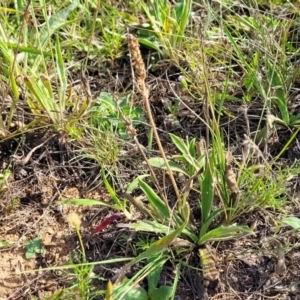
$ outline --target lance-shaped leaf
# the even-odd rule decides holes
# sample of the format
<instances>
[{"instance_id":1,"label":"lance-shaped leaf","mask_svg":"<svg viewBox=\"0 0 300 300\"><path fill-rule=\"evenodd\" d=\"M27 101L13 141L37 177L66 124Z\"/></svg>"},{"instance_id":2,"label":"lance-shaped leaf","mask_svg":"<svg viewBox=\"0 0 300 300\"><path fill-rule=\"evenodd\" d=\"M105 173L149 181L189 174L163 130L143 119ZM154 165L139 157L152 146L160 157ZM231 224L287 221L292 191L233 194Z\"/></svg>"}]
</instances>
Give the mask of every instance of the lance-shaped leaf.
<instances>
[{"instance_id":1,"label":"lance-shaped leaf","mask_svg":"<svg viewBox=\"0 0 300 300\"><path fill-rule=\"evenodd\" d=\"M289 217L285 217L282 221L283 223L288 225L295 229L300 229L300 219L296 217L291 216Z\"/></svg>"},{"instance_id":2,"label":"lance-shaped leaf","mask_svg":"<svg viewBox=\"0 0 300 300\"><path fill-rule=\"evenodd\" d=\"M134 223L118 224L117 227L124 227L131 228L137 231L141 231L157 233L168 234L170 231L170 227L168 226L155 221L149 221L145 220L147 221L138 221ZM198 239L196 235L193 232L186 228L185 227L182 231L182 235L189 237L189 239L196 243Z\"/></svg>"},{"instance_id":3,"label":"lance-shaped leaf","mask_svg":"<svg viewBox=\"0 0 300 300\"><path fill-rule=\"evenodd\" d=\"M148 162L151 166L163 169L167 169L164 161L163 158L157 157L153 157L148 160ZM187 172L178 164L172 161L168 161L169 166L172 171L181 173L185 175L189 176Z\"/></svg>"},{"instance_id":4,"label":"lance-shaped leaf","mask_svg":"<svg viewBox=\"0 0 300 300\"><path fill-rule=\"evenodd\" d=\"M227 227L219 227L210 231L207 233L202 237L200 239L198 243L200 245L202 245L208 242L217 241L221 241L226 240L233 239L242 235L244 236L247 234L254 234L254 232L247 226L231 226Z\"/></svg>"},{"instance_id":5,"label":"lance-shaped leaf","mask_svg":"<svg viewBox=\"0 0 300 300\"><path fill-rule=\"evenodd\" d=\"M202 190L201 206L202 222L205 223L210 215L214 194L213 182L212 167L208 162L205 169L204 176L202 183L201 192Z\"/></svg>"},{"instance_id":6,"label":"lance-shaped leaf","mask_svg":"<svg viewBox=\"0 0 300 300\"><path fill-rule=\"evenodd\" d=\"M164 217L168 219L170 218L169 208L168 208L164 202L154 191L149 185L142 180L139 180L139 183L142 190L146 196L152 208L156 214L157 216Z\"/></svg>"},{"instance_id":7,"label":"lance-shaped leaf","mask_svg":"<svg viewBox=\"0 0 300 300\"><path fill-rule=\"evenodd\" d=\"M206 233L210 225L215 218L222 212L223 212L223 210L221 207L220 209L213 211L208 217L206 221L206 222L203 223L200 230L199 238L203 237Z\"/></svg>"}]
</instances>

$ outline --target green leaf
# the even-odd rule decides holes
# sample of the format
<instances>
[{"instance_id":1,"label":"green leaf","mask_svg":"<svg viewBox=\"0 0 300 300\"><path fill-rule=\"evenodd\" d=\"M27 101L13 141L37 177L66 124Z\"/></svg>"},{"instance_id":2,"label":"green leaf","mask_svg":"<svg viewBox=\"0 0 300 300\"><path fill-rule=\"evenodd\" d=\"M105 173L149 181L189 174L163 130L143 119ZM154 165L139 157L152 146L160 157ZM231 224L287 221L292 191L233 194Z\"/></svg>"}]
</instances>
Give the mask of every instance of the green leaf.
<instances>
[{"instance_id":1,"label":"green leaf","mask_svg":"<svg viewBox=\"0 0 300 300\"><path fill-rule=\"evenodd\" d=\"M102 177L105 185L109 193L117 207L122 209L121 203L114 190L109 183L106 178L106 176L104 172L104 169L102 169Z\"/></svg>"},{"instance_id":2,"label":"green leaf","mask_svg":"<svg viewBox=\"0 0 300 300\"><path fill-rule=\"evenodd\" d=\"M178 235L180 235L183 230L187 224L188 223L184 223L179 227L175 230L169 234L151 244L149 248L145 251L132 260L126 265L125 265L121 271L120 276L121 277L125 275L132 266L142 260L147 259L148 261L147 267L152 262L150 261L149 263L149 258L155 256L159 258L163 253L174 240Z\"/></svg>"},{"instance_id":3,"label":"green leaf","mask_svg":"<svg viewBox=\"0 0 300 300\"><path fill-rule=\"evenodd\" d=\"M178 29L176 33L177 39L176 41L177 45L175 45L179 48L181 44L184 33L189 21L192 9L192 5L193 1L191 0L188 0L179 2L175 5L176 19L176 20L179 25L179 31Z\"/></svg>"},{"instance_id":4,"label":"green leaf","mask_svg":"<svg viewBox=\"0 0 300 300\"><path fill-rule=\"evenodd\" d=\"M147 281L148 279L148 294L151 295L152 293L156 288L159 280L163 265L164 265L168 258L163 256L161 259L157 260L156 257L150 257L148 260L148 262L150 262L154 261L155 265L154 269L153 269L148 276Z\"/></svg>"},{"instance_id":5,"label":"green leaf","mask_svg":"<svg viewBox=\"0 0 300 300\"><path fill-rule=\"evenodd\" d=\"M164 286L157 288L157 284L158 284L163 265L165 264L168 259L168 257L163 257L157 261L156 257L152 257L147 261L152 262L150 261L155 261L155 265L153 266L153 270L149 273L148 278L148 294L150 298L154 300L159 299L166 300L170 298L172 291L172 287Z\"/></svg>"},{"instance_id":6,"label":"green leaf","mask_svg":"<svg viewBox=\"0 0 300 300\"><path fill-rule=\"evenodd\" d=\"M193 158L196 157L196 152L195 149L196 151L195 142L196 141L194 137L189 143L188 138L187 136L187 142L189 150L189 153Z\"/></svg>"},{"instance_id":7,"label":"green leaf","mask_svg":"<svg viewBox=\"0 0 300 300\"><path fill-rule=\"evenodd\" d=\"M0 248L9 246L15 243L16 242L8 241L3 241L1 242L0 243Z\"/></svg>"},{"instance_id":8,"label":"green leaf","mask_svg":"<svg viewBox=\"0 0 300 300\"><path fill-rule=\"evenodd\" d=\"M159 45L157 41L152 42L151 40L144 38L138 38L139 43L148 47L148 48L156 50L158 53L162 55L162 50L161 50Z\"/></svg>"},{"instance_id":9,"label":"green leaf","mask_svg":"<svg viewBox=\"0 0 300 300\"><path fill-rule=\"evenodd\" d=\"M168 286L162 286L160 287L155 289L150 293L149 294L150 299L153 300L158 300L156 299L162 300L166 300L170 299L170 298L172 294L172 287Z\"/></svg>"},{"instance_id":10,"label":"green leaf","mask_svg":"<svg viewBox=\"0 0 300 300\"><path fill-rule=\"evenodd\" d=\"M212 222L223 210L221 207L220 209L213 211L207 218L206 222L202 224L199 236L199 238L200 240L202 236L203 237L206 234L209 227Z\"/></svg>"},{"instance_id":11,"label":"green leaf","mask_svg":"<svg viewBox=\"0 0 300 300\"><path fill-rule=\"evenodd\" d=\"M214 194L213 179L211 167L209 163L207 163L206 166L204 173L204 177L201 186L201 206L202 222L205 223L210 215Z\"/></svg>"},{"instance_id":12,"label":"green leaf","mask_svg":"<svg viewBox=\"0 0 300 300\"><path fill-rule=\"evenodd\" d=\"M110 112L116 112L117 108L116 109L116 104L111 94L106 92L101 92L98 98L101 102L102 105L106 107L109 111Z\"/></svg>"},{"instance_id":13,"label":"green leaf","mask_svg":"<svg viewBox=\"0 0 300 300\"><path fill-rule=\"evenodd\" d=\"M28 259L32 258L36 256L36 254L40 254L44 252L44 250L42 246L42 242L41 238L38 237L30 241L24 243L24 245L27 250L25 254L26 259Z\"/></svg>"},{"instance_id":14,"label":"green leaf","mask_svg":"<svg viewBox=\"0 0 300 300\"><path fill-rule=\"evenodd\" d=\"M166 225L164 225L156 221L136 221L138 222L128 224L127 227L134 229L138 231L143 231L148 232L159 233L168 234L170 231L170 227ZM193 242L197 242L198 239L196 235L186 228L185 227L181 233L189 237Z\"/></svg>"},{"instance_id":15,"label":"green leaf","mask_svg":"<svg viewBox=\"0 0 300 300\"><path fill-rule=\"evenodd\" d=\"M163 158L158 157L154 157L149 159L148 160L148 161L151 166L163 169L167 169L164 161ZM172 161L168 161L170 169L175 172L178 172L183 174L187 176L189 176L187 172L178 164Z\"/></svg>"},{"instance_id":16,"label":"green leaf","mask_svg":"<svg viewBox=\"0 0 300 300\"><path fill-rule=\"evenodd\" d=\"M99 200L87 199L82 198L84 199L75 199L65 200L57 201L58 204L78 205L86 206L91 205L100 205L109 207L113 207L112 206L103 201Z\"/></svg>"},{"instance_id":17,"label":"green leaf","mask_svg":"<svg viewBox=\"0 0 300 300\"><path fill-rule=\"evenodd\" d=\"M64 62L62 55L61 46L60 48L60 43L58 35L56 35L55 52L55 56L56 68L60 84L60 91L61 95L60 99L61 101L63 100L65 96L65 92L67 88L67 81ZM63 107L64 109L64 104Z\"/></svg>"},{"instance_id":18,"label":"green leaf","mask_svg":"<svg viewBox=\"0 0 300 300\"><path fill-rule=\"evenodd\" d=\"M47 114L47 116L51 119L54 124L60 124L60 108L58 104L51 97L47 88L40 79L36 79L25 76L24 80L26 86L31 93L35 98L36 102L37 100L37 105L34 105L32 101L31 109L32 108L33 110L33 106L39 110L44 109ZM30 102L30 99L26 100Z\"/></svg>"},{"instance_id":19,"label":"green leaf","mask_svg":"<svg viewBox=\"0 0 300 300\"><path fill-rule=\"evenodd\" d=\"M232 239L243 234L244 237L246 233L247 234L254 234L254 232L247 226L231 226L227 227L219 227L210 231L207 233L202 237L201 238L197 244L202 245L208 242L217 241L222 241Z\"/></svg>"},{"instance_id":20,"label":"green leaf","mask_svg":"<svg viewBox=\"0 0 300 300\"><path fill-rule=\"evenodd\" d=\"M78 0L74 0L76 1L72 1L70 5L53 14L45 25L42 29L41 45L42 49L45 45L45 44L49 39L55 31L64 26L67 24L67 19L70 14L77 6L79 2ZM76 20L75 18L72 22L73 22L77 21Z\"/></svg>"},{"instance_id":21,"label":"green leaf","mask_svg":"<svg viewBox=\"0 0 300 300\"><path fill-rule=\"evenodd\" d=\"M142 174L144 175L141 175L136 178L131 182L126 191L126 193L131 193L134 189L138 187L139 181L140 180L146 177L147 177L151 176L147 174Z\"/></svg>"},{"instance_id":22,"label":"green leaf","mask_svg":"<svg viewBox=\"0 0 300 300\"><path fill-rule=\"evenodd\" d=\"M39 55L43 55L45 57L52 57L52 54L49 52L42 51L38 49L30 47L19 45L15 43L7 43L7 45L11 48L15 50L18 50L18 52L23 52L31 54Z\"/></svg>"},{"instance_id":23,"label":"green leaf","mask_svg":"<svg viewBox=\"0 0 300 300\"><path fill-rule=\"evenodd\" d=\"M195 174L195 168L197 171L202 167L201 165L195 158L188 155L182 154L184 155L175 155L174 154L173 159L177 159L181 162L188 167L189 176L191 176Z\"/></svg>"},{"instance_id":24,"label":"green leaf","mask_svg":"<svg viewBox=\"0 0 300 300\"><path fill-rule=\"evenodd\" d=\"M281 119L287 124L291 123L290 122L289 111L287 105L287 103L280 98L275 96L275 97L272 98L272 100L277 106L279 110L281 115Z\"/></svg>"},{"instance_id":25,"label":"green leaf","mask_svg":"<svg viewBox=\"0 0 300 300\"><path fill-rule=\"evenodd\" d=\"M169 134L172 140L172 141L175 145L181 152L181 153L189 156L190 155L188 147L187 147L182 139L177 136L173 134Z\"/></svg>"},{"instance_id":26,"label":"green leaf","mask_svg":"<svg viewBox=\"0 0 300 300\"><path fill-rule=\"evenodd\" d=\"M296 217L290 216L292 217L285 217L282 221L283 223L288 225L295 229L300 229L300 219Z\"/></svg>"},{"instance_id":27,"label":"green leaf","mask_svg":"<svg viewBox=\"0 0 300 300\"><path fill-rule=\"evenodd\" d=\"M149 202L153 209L157 214L158 216L162 216L168 219L170 218L169 208L168 208L164 202L154 191L149 185L142 180L139 180L139 183L142 190L146 196Z\"/></svg>"},{"instance_id":28,"label":"green leaf","mask_svg":"<svg viewBox=\"0 0 300 300\"><path fill-rule=\"evenodd\" d=\"M130 289L123 295L122 299L125 300L137 300L139 299L144 300L148 300L148 297L147 292L144 288L139 285L133 285L135 286L130 286ZM113 299L115 299L115 295L118 293L121 293L124 288L124 286L128 280L129 279L125 279L122 283L122 285L120 285L114 286Z\"/></svg>"},{"instance_id":29,"label":"green leaf","mask_svg":"<svg viewBox=\"0 0 300 300\"><path fill-rule=\"evenodd\" d=\"M131 266L136 263L142 260L147 258L147 259L152 256L158 254L167 249L168 246L173 242L175 238L181 234L186 225L186 223L185 223L169 234L151 244L149 248L134 259L130 262L128 266Z\"/></svg>"}]
</instances>

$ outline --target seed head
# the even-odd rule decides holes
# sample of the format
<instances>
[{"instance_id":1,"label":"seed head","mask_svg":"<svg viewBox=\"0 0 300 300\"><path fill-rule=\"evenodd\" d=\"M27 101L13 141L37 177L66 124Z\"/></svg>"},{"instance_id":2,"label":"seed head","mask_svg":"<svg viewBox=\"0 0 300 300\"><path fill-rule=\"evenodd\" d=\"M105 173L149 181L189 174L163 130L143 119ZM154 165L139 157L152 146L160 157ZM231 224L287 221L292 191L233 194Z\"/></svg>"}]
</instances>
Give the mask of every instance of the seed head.
<instances>
[{"instance_id":1,"label":"seed head","mask_svg":"<svg viewBox=\"0 0 300 300\"><path fill-rule=\"evenodd\" d=\"M139 79L143 81L146 79L146 72L145 67L141 54L138 41L133 35L129 34L128 35L128 43L129 49L133 59L135 72Z\"/></svg>"},{"instance_id":2,"label":"seed head","mask_svg":"<svg viewBox=\"0 0 300 300\"><path fill-rule=\"evenodd\" d=\"M79 230L81 222L80 216L76 213L74 212L70 212L67 218L68 221L71 227L72 227L76 230Z\"/></svg>"}]
</instances>

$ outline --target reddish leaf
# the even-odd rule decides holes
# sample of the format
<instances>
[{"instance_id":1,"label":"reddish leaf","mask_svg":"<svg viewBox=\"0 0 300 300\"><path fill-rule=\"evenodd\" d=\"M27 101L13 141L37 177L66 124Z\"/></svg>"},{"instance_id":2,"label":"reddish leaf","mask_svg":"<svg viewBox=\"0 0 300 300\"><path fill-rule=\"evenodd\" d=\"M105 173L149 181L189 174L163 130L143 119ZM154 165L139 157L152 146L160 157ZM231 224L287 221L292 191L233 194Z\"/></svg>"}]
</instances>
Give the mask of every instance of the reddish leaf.
<instances>
[{"instance_id":1,"label":"reddish leaf","mask_svg":"<svg viewBox=\"0 0 300 300\"><path fill-rule=\"evenodd\" d=\"M104 229L109 225L115 220L118 219L123 216L123 213L118 213L114 214L109 217L108 217L101 222L95 229L93 229L92 233L94 234L99 232Z\"/></svg>"}]
</instances>

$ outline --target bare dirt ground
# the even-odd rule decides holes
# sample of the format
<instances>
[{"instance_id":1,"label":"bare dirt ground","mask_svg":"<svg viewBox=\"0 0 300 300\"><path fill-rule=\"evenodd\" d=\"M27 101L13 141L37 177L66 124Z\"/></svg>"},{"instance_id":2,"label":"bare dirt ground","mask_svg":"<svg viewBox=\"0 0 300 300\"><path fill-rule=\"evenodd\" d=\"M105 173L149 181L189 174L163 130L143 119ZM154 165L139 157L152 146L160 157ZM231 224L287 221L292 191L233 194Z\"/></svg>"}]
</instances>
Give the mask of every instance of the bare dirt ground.
<instances>
[{"instance_id":1,"label":"bare dirt ground","mask_svg":"<svg viewBox=\"0 0 300 300\"><path fill-rule=\"evenodd\" d=\"M32 299L32 294L41 299L70 284L63 276L62 272L50 271L23 273L25 271L67 264L69 254L79 247L77 237L69 227L66 217L70 210L77 210L83 218L82 228L88 259L92 261L123 256L132 254L121 240L122 229L112 226L106 231L95 236L90 236L91 228L100 222L102 218L110 214L109 210L97 207L71 207L57 204L57 200L83 198L111 201L102 185L97 186L100 169L95 162L86 159L74 159L76 146L71 143L61 134L46 128L0 143L0 160L2 169L11 164L13 170L1 195L0 241L14 241L13 245L0 249L0 299ZM213 245L216 253L218 269L221 275L217 282L208 282L203 280L202 273L188 266L199 266L199 259L196 249L189 254L187 266L182 270L176 300L202 299L300 299L300 251L289 246L299 244L300 234L296 232L278 237L276 244L271 244L267 238L275 234L277 221L281 215L290 213L300 217L300 206L298 178L293 178L289 183L288 201L284 212L277 212L272 210L254 211L236 222L253 226L256 236ZM184 137L188 134L198 137L205 133L205 126L190 116L185 108L180 109L177 118L180 126L174 128L171 121L167 119L168 113L163 104L163 100L173 101L174 89L180 92L177 88L176 71L170 70L150 75L148 81L150 87L152 106L164 145L168 151L174 151L169 143L168 132L174 132ZM119 87L112 87L112 82L117 82L112 72L106 77L95 74L89 80L96 98L100 89L110 92L123 88L131 73L120 71L117 77L123 79ZM233 143L240 145L244 131L242 113L231 123L225 117L221 124ZM24 242L41 237L45 252L30 259L25 258ZM119 161L120 178L127 184L140 171L126 164L126 159L121 157ZM171 263L166 266L161 279L162 283L172 285L174 277L174 267ZM290 164L300 151L296 143L291 146L286 157L282 159L283 164ZM275 155L284 141L284 134L270 144L269 152ZM99 266L93 271L108 279L115 275L113 271ZM133 158L135 168L141 164L141 157L137 155ZM147 140L145 130L141 129L139 135L140 141ZM193 106L186 94L181 96L189 106ZM27 160L30 150L43 143ZM201 106L197 105L191 108L201 115ZM249 109L259 114L255 102ZM282 253L277 251L278 245L289 250ZM257 125L256 120L249 120L254 130ZM231 110L237 110L232 104ZM231 132L236 132L233 138Z\"/></svg>"}]
</instances>

